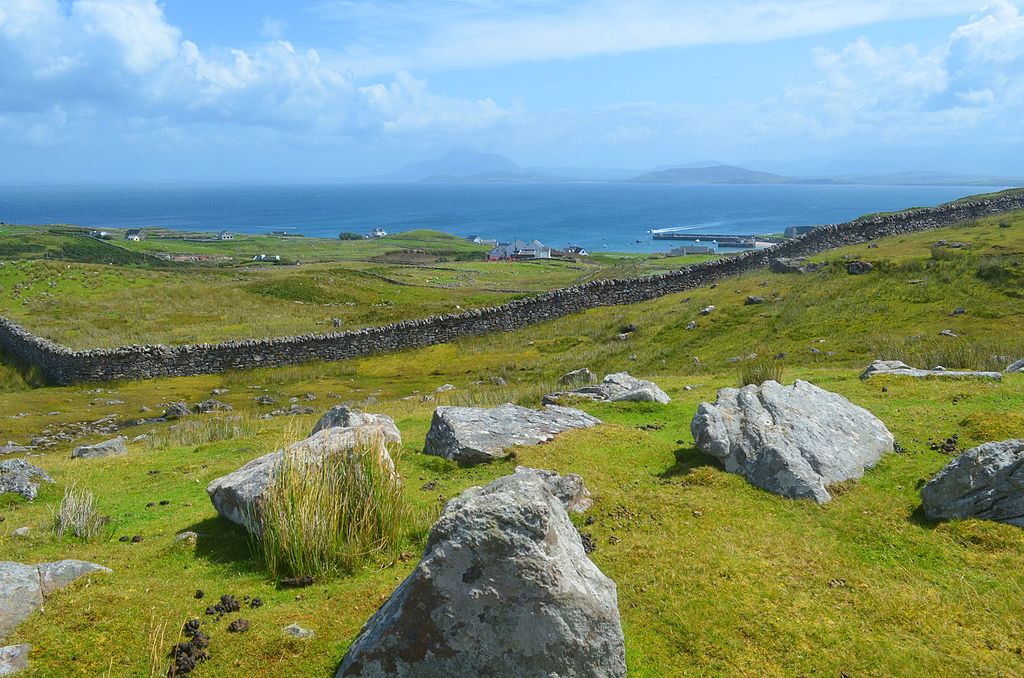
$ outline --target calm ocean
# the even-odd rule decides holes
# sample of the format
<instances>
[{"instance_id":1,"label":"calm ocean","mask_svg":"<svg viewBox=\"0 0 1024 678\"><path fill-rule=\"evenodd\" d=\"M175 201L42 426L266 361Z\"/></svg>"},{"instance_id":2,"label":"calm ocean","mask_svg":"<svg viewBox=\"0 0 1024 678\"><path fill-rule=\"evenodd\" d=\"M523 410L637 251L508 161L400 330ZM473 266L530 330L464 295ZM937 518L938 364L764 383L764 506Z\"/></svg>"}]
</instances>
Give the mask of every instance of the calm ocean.
<instances>
[{"instance_id":1,"label":"calm ocean","mask_svg":"<svg viewBox=\"0 0 1024 678\"><path fill-rule=\"evenodd\" d=\"M537 239L555 248L575 243L598 251L667 251L672 242L651 240L649 229L683 226L698 232L745 234L780 232L787 226L842 222L866 213L937 204L991 188L963 187L688 185L659 185L596 183L548 184L431 184L350 184L290 186L195 186L175 185L0 187L0 221L12 224L66 223L92 227L159 227L201 231L228 230L258 234L280 229L310 236L336 237L340 231L366 232L380 226L391 232L422 228L500 239Z\"/></svg>"}]
</instances>

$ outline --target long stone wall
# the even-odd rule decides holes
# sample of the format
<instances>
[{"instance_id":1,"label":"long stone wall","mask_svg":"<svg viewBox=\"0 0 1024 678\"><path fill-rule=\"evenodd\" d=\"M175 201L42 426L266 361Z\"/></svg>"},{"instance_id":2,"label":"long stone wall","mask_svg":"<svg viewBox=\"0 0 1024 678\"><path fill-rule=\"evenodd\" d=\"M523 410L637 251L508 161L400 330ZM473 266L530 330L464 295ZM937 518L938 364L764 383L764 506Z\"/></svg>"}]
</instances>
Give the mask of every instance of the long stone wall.
<instances>
[{"instance_id":1,"label":"long stone wall","mask_svg":"<svg viewBox=\"0 0 1024 678\"><path fill-rule=\"evenodd\" d=\"M516 330L532 323L558 318L594 307L634 303L707 285L723 278L765 267L772 259L810 255L838 247L890 236L943 227L962 221L1017 210L1024 210L1024 192L860 219L848 223L825 226L799 238L768 248L702 263L674 272L624 280L602 280L548 292L495 307L346 332L207 344L172 346L150 345L76 351L35 336L16 323L0 317L0 346L6 353L39 368L48 379L58 384L205 374L234 369L283 366L318 360L337 360L449 342L461 337Z\"/></svg>"}]
</instances>

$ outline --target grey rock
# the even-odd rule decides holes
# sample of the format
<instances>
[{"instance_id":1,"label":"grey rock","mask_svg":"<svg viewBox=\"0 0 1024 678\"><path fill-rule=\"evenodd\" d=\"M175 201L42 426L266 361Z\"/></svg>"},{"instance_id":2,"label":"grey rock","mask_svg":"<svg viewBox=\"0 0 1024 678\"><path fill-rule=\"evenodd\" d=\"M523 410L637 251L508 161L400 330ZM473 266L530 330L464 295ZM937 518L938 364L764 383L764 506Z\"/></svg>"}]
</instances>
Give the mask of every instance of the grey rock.
<instances>
[{"instance_id":1,"label":"grey rock","mask_svg":"<svg viewBox=\"0 0 1024 678\"><path fill-rule=\"evenodd\" d=\"M382 678L386 676L488 676L497 677L617 678L626 676L624 641L618 612L616 586L587 558L580 539L561 502L549 492L542 480L533 473L519 473L496 480L484 488L471 488L450 502L432 529L423 556L413 572L369 620L344 657L335 678Z\"/></svg>"},{"instance_id":2,"label":"grey rock","mask_svg":"<svg viewBox=\"0 0 1024 678\"><path fill-rule=\"evenodd\" d=\"M939 332L939 336L944 336L948 337L955 338L959 337L959 335L951 330L947 329L944 329Z\"/></svg>"},{"instance_id":3,"label":"grey rock","mask_svg":"<svg viewBox=\"0 0 1024 678\"><path fill-rule=\"evenodd\" d=\"M283 632L287 635L296 638L305 639L314 637L316 633L312 630L306 629L295 623L293 623L283 628Z\"/></svg>"},{"instance_id":4,"label":"grey rock","mask_svg":"<svg viewBox=\"0 0 1024 678\"><path fill-rule=\"evenodd\" d=\"M670 397L659 387L653 382L635 378L625 372L607 375L600 384L585 386L570 391L548 394L543 397L543 404L553 404L566 397L582 398L600 402L620 402L624 401L641 402L654 402L665 404L671 402Z\"/></svg>"},{"instance_id":5,"label":"grey rock","mask_svg":"<svg viewBox=\"0 0 1024 678\"><path fill-rule=\"evenodd\" d=\"M629 333L621 333L615 336L616 340L620 341L624 341L628 340L631 336L631 334Z\"/></svg>"},{"instance_id":6,"label":"grey rock","mask_svg":"<svg viewBox=\"0 0 1024 678\"><path fill-rule=\"evenodd\" d=\"M9 441L4 445L0 447L0 456L5 456L10 454L14 454L28 452L29 448L19 445L13 441Z\"/></svg>"},{"instance_id":7,"label":"grey rock","mask_svg":"<svg viewBox=\"0 0 1024 678\"><path fill-rule=\"evenodd\" d=\"M1007 441L986 443L966 451L944 467L920 490L924 512L930 520L940 520L975 518L1002 522L1024 528L1024 439L1012 439Z\"/></svg>"},{"instance_id":8,"label":"grey rock","mask_svg":"<svg viewBox=\"0 0 1024 678\"><path fill-rule=\"evenodd\" d=\"M697 328L697 324L696 321L691 320L686 324L685 329L688 330L693 330Z\"/></svg>"},{"instance_id":9,"label":"grey rock","mask_svg":"<svg viewBox=\"0 0 1024 678\"><path fill-rule=\"evenodd\" d=\"M551 440L558 434L568 430L585 428L600 424L599 420L577 409L549 405L541 410L534 410L508 403L494 408L456 407L439 407L435 410L423 449L424 453L447 458L463 464L482 463L507 456L509 448L519 445L534 445Z\"/></svg>"},{"instance_id":10,"label":"grey rock","mask_svg":"<svg viewBox=\"0 0 1024 678\"><path fill-rule=\"evenodd\" d=\"M558 380L558 384L563 385L575 385L592 384L598 381L597 375L588 368L581 368L567 373L561 376Z\"/></svg>"},{"instance_id":11,"label":"grey rock","mask_svg":"<svg viewBox=\"0 0 1024 678\"><path fill-rule=\"evenodd\" d=\"M121 435L116 438L93 445L85 445L74 448L71 455L72 458L97 458L113 456L119 456L127 454L126 438Z\"/></svg>"},{"instance_id":12,"label":"grey rock","mask_svg":"<svg viewBox=\"0 0 1024 678\"><path fill-rule=\"evenodd\" d=\"M791 273L804 274L813 272L819 269L820 265L809 262L804 258L800 257L796 258L789 258L781 257L770 262L769 267L772 272L779 273Z\"/></svg>"},{"instance_id":13,"label":"grey rock","mask_svg":"<svg viewBox=\"0 0 1024 678\"><path fill-rule=\"evenodd\" d=\"M191 415L193 413L186 402L178 401L169 404L165 409L163 416L169 419L177 419L186 417Z\"/></svg>"},{"instance_id":14,"label":"grey rock","mask_svg":"<svg viewBox=\"0 0 1024 678\"><path fill-rule=\"evenodd\" d=\"M7 493L17 493L31 502L37 495L40 482L52 483L53 479L41 468L30 463L22 458L6 460L0 463L0 495Z\"/></svg>"},{"instance_id":15,"label":"grey rock","mask_svg":"<svg viewBox=\"0 0 1024 678\"><path fill-rule=\"evenodd\" d=\"M258 404L263 405L272 405L276 402L274 398L268 395L256 396L255 400Z\"/></svg>"},{"instance_id":16,"label":"grey rock","mask_svg":"<svg viewBox=\"0 0 1024 678\"><path fill-rule=\"evenodd\" d=\"M226 388L215 388L211 390L211 395L218 396L226 394L230 392L230 389Z\"/></svg>"},{"instance_id":17,"label":"grey rock","mask_svg":"<svg viewBox=\"0 0 1024 678\"><path fill-rule=\"evenodd\" d=\"M861 477L865 469L875 465L884 453L893 449L894 437L878 418L841 396L800 380L790 387L768 380L761 385L721 389L715 404L701 403L691 424L691 431L700 450L721 460L727 471L742 475L753 485L788 498L809 498L821 504L830 501L827 485Z\"/></svg>"},{"instance_id":18,"label":"grey rock","mask_svg":"<svg viewBox=\"0 0 1024 678\"><path fill-rule=\"evenodd\" d=\"M220 411L233 411L233 406L218 400L211 398L207 400L196 404L194 409L198 413L208 413Z\"/></svg>"},{"instance_id":19,"label":"grey rock","mask_svg":"<svg viewBox=\"0 0 1024 678\"><path fill-rule=\"evenodd\" d=\"M0 676L8 676L13 675L28 668L28 659L32 646L27 644L13 645L0 647Z\"/></svg>"},{"instance_id":20,"label":"grey rock","mask_svg":"<svg viewBox=\"0 0 1024 678\"><path fill-rule=\"evenodd\" d=\"M966 309L962 307L958 307L952 311L950 315L954 317L957 317L966 314Z\"/></svg>"},{"instance_id":21,"label":"grey rock","mask_svg":"<svg viewBox=\"0 0 1024 678\"><path fill-rule=\"evenodd\" d=\"M871 363L861 375L860 379L865 380L873 376L890 374L888 375L906 376L918 378L933 377L958 378L985 378L997 380L1002 380L1002 375L998 372L976 371L959 371L942 369L932 370L915 368L897 360L879 360Z\"/></svg>"},{"instance_id":22,"label":"grey rock","mask_svg":"<svg viewBox=\"0 0 1024 678\"><path fill-rule=\"evenodd\" d=\"M273 476L286 455L292 460L314 461L336 454L347 453L359 446L374 446L372 453L378 454L383 464L395 472L394 464L387 450L385 440L375 427L355 427L326 427L315 434L284 449L256 458L235 471L210 482L207 487L207 492L217 512L225 518L254 532L258 531L261 506Z\"/></svg>"},{"instance_id":23,"label":"grey rock","mask_svg":"<svg viewBox=\"0 0 1024 678\"><path fill-rule=\"evenodd\" d=\"M38 608L42 605L45 596L56 590L64 587L82 576L99 572L112 572L109 568L77 560L63 560L30 565L7 561L0 562L0 641L4 638Z\"/></svg>"},{"instance_id":24,"label":"grey rock","mask_svg":"<svg viewBox=\"0 0 1024 678\"><path fill-rule=\"evenodd\" d=\"M344 428L357 427L378 431L384 438L385 442L401 445L402 441L401 434L391 417L384 415L364 413L359 410L342 405L333 407L324 414L313 427L311 435L328 428L340 427Z\"/></svg>"},{"instance_id":25,"label":"grey rock","mask_svg":"<svg viewBox=\"0 0 1024 678\"><path fill-rule=\"evenodd\" d=\"M870 262L860 261L852 261L847 263L846 268L848 274L853 275L861 275L870 272L875 267Z\"/></svg>"},{"instance_id":26,"label":"grey rock","mask_svg":"<svg viewBox=\"0 0 1024 678\"><path fill-rule=\"evenodd\" d=\"M1009 365L1005 370L1006 373L1020 373L1024 372L1024 358Z\"/></svg>"},{"instance_id":27,"label":"grey rock","mask_svg":"<svg viewBox=\"0 0 1024 678\"><path fill-rule=\"evenodd\" d=\"M593 505L591 494L585 486L583 479L578 474L572 473L561 475L554 471L517 466L515 470L515 474L532 474L542 481L547 489L561 501L566 510L575 513L583 513L590 509Z\"/></svg>"},{"instance_id":28,"label":"grey rock","mask_svg":"<svg viewBox=\"0 0 1024 678\"><path fill-rule=\"evenodd\" d=\"M763 304L765 301L764 297L751 295L746 297L745 305L754 305Z\"/></svg>"},{"instance_id":29,"label":"grey rock","mask_svg":"<svg viewBox=\"0 0 1024 678\"><path fill-rule=\"evenodd\" d=\"M500 376L491 376L490 379L491 384L497 386L503 386L507 385L506 379Z\"/></svg>"},{"instance_id":30,"label":"grey rock","mask_svg":"<svg viewBox=\"0 0 1024 678\"><path fill-rule=\"evenodd\" d=\"M198 540L198 534L193 531L185 531L178 534L173 538L172 543L177 544L182 544L195 545Z\"/></svg>"},{"instance_id":31,"label":"grey rock","mask_svg":"<svg viewBox=\"0 0 1024 678\"><path fill-rule=\"evenodd\" d=\"M456 390L455 386L451 384L445 384L440 386L435 389L435 393L441 393Z\"/></svg>"},{"instance_id":32,"label":"grey rock","mask_svg":"<svg viewBox=\"0 0 1024 678\"><path fill-rule=\"evenodd\" d=\"M27 526L23 526L13 530L12 535L16 537L23 538L28 538L31 532L31 528Z\"/></svg>"},{"instance_id":33,"label":"grey rock","mask_svg":"<svg viewBox=\"0 0 1024 678\"><path fill-rule=\"evenodd\" d=\"M703 315L708 315L715 311L716 307L714 305L710 305L700 310L700 314Z\"/></svg>"}]
</instances>

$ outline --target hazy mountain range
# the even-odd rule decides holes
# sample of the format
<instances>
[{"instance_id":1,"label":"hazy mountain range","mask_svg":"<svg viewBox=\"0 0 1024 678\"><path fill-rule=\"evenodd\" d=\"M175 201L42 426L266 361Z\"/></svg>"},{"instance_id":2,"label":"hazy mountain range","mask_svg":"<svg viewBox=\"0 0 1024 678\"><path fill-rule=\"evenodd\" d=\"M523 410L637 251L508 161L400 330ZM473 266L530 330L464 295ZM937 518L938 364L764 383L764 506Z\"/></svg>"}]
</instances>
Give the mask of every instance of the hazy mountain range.
<instances>
[{"instance_id":1,"label":"hazy mountain range","mask_svg":"<svg viewBox=\"0 0 1024 678\"><path fill-rule=\"evenodd\" d=\"M626 182L631 183L684 184L843 184L929 186L999 186L1024 185L1024 179L931 171L908 171L889 173L832 175L786 175L749 169L714 161L703 161L658 167L645 171L627 169L560 167L524 167L499 154L467 151L451 151L438 158L411 163L387 174L363 179L384 182L494 183Z\"/></svg>"}]
</instances>

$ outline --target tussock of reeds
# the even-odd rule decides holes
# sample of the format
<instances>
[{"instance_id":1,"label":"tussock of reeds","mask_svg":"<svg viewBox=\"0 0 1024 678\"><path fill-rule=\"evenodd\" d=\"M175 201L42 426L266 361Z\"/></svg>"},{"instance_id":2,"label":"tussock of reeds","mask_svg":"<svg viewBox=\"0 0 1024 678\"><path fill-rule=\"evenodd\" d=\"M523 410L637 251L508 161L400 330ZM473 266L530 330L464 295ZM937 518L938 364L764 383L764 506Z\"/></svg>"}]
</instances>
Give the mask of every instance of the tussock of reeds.
<instances>
[{"instance_id":1,"label":"tussock of reeds","mask_svg":"<svg viewBox=\"0 0 1024 678\"><path fill-rule=\"evenodd\" d=\"M64 496L58 509L54 515L53 530L58 538L62 538L69 533L82 539L91 540L99 536L108 521L107 517L100 515L91 492L70 487L65 490Z\"/></svg>"}]
</instances>

